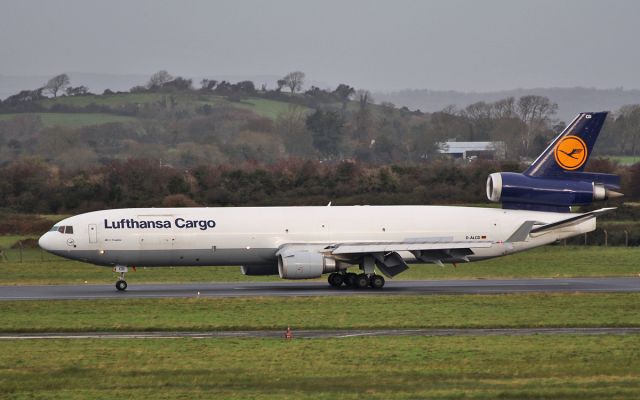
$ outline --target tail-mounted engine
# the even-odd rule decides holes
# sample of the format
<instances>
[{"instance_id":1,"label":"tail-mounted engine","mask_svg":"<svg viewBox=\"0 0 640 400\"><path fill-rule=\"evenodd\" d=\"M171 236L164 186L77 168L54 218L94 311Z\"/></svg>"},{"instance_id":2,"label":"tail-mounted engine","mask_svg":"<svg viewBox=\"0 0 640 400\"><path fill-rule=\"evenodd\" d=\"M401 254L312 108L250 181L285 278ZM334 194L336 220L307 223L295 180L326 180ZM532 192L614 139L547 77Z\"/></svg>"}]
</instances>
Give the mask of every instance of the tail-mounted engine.
<instances>
[{"instance_id":1,"label":"tail-mounted engine","mask_svg":"<svg viewBox=\"0 0 640 400\"><path fill-rule=\"evenodd\" d=\"M620 179L617 175L596 173L574 172L566 172L560 176L551 178L532 177L519 173L494 173L488 176L486 188L488 199L494 202L502 202L503 208L512 209L525 209L561 212L568 212L571 206L579 206L588 205L594 202L622 196L622 194L616 191L620 188Z\"/></svg>"}]
</instances>

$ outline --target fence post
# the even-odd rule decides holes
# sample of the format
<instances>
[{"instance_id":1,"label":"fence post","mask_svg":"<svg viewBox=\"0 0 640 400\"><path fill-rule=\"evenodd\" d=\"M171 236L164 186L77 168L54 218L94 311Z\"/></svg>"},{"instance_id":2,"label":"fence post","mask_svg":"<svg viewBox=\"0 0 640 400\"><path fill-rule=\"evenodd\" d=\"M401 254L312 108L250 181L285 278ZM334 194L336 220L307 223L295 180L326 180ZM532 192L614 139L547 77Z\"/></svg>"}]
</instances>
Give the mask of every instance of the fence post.
<instances>
[{"instance_id":1,"label":"fence post","mask_svg":"<svg viewBox=\"0 0 640 400\"><path fill-rule=\"evenodd\" d=\"M604 244L606 248L608 245L608 235L607 230L604 230Z\"/></svg>"},{"instance_id":2,"label":"fence post","mask_svg":"<svg viewBox=\"0 0 640 400\"><path fill-rule=\"evenodd\" d=\"M587 245L587 233L585 233L584 236L584 245Z\"/></svg>"},{"instance_id":3,"label":"fence post","mask_svg":"<svg viewBox=\"0 0 640 400\"><path fill-rule=\"evenodd\" d=\"M626 230L624 230L625 236L625 247L628 247L628 231Z\"/></svg>"},{"instance_id":4,"label":"fence post","mask_svg":"<svg viewBox=\"0 0 640 400\"><path fill-rule=\"evenodd\" d=\"M22 263L23 261L23 245L21 239L19 242L19 249L20 261L18 262Z\"/></svg>"}]
</instances>

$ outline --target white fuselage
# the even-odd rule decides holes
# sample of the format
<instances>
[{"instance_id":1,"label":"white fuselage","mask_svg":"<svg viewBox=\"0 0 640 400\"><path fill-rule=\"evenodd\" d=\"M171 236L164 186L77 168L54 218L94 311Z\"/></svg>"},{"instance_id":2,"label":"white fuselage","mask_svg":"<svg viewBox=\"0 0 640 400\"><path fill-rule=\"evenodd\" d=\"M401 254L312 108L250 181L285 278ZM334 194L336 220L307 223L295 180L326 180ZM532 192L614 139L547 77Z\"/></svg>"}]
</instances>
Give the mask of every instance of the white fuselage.
<instances>
[{"instance_id":1,"label":"white fuselage","mask_svg":"<svg viewBox=\"0 0 640 400\"><path fill-rule=\"evenodd\" d=\"M59 222L56 226L73 226L73 233L50 231L40 238L41 247L55 254L100 265L156 266L237 265L268 264L277 262L276 252L284 245L298 244L331 245L337 243L370 242L395 242L444 238L448 241L471 241L470 248L474 254L467 258L472 261L505 255L535 247L594 230L595 219L565 228L555 230L518 242L508 243L507 239L526 221L551 223L567 218L567 214L559 213L487 208L437 206L328 206L322 207L175 208L118 209L92 212L71 217ZM474 242L491 242L491 246L474 248ZM400 253L409 262L414 261L411 253Z\"/></svg>"}]
</instances>

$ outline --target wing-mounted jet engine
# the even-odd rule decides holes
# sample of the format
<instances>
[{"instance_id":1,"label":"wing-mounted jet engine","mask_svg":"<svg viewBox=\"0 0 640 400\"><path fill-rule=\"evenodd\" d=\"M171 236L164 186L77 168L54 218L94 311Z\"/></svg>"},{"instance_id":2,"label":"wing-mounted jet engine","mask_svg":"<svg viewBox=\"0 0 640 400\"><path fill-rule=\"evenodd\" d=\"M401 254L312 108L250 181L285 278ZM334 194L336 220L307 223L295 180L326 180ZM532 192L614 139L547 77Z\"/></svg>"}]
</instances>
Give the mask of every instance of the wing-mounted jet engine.
<instances>
[{"instance_id":1,"label":"wing-mounted jet engine","mask_svg":"<svg viewBox=\"0 0 640 400\"><path fill-rule=\"evenodd\" d=\"M570 212L570 207L588 205L596 201L600 201L622 196L618 191L620 187L620 177L612 174L583 172L598 135L606 118L607 112L580 113L531 165L524 173L501 172L489 175L486 187L488 199L494 202L501 202L504 209L520 209L559 212Z\"/></svg>"}]
</instances>

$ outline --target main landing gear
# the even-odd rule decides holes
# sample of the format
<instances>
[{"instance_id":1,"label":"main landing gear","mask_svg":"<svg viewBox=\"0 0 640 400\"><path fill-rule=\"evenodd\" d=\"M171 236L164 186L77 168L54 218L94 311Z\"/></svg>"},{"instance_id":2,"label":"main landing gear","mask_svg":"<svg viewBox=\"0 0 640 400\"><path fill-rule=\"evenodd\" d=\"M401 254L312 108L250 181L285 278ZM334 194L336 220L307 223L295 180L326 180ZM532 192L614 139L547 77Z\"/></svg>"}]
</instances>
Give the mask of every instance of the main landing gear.
<instances>
[{"instance_id":1,"label":"main landing gear","mask_svg":"<svg viewBox=\"0 0 640 400\"><path fill-rule=\"evenodd\" d=\"M115 285L116 289L119 291L125 291L127 287L127 283L125 280L125 275L127 271L128 273L128 267L126 266L117 266L115 267L114 267L113 271L118 273L118 280Z\"/></svg>"},{"instance_id":2,"label":"main landing gear","mask_svg":"<svg viewBox=\"0 0 640 400\"><path fill-rule=\"evenodd\" d=\"M385 280L383 276L374 274L367 274L363 273L359 274L351 273L331 273L328 278L328 281L330 285L337 288L342 286L351 287L359 289L370 287L374 289L380 289L384 286Z\"/></svg>"}]
</instances>

